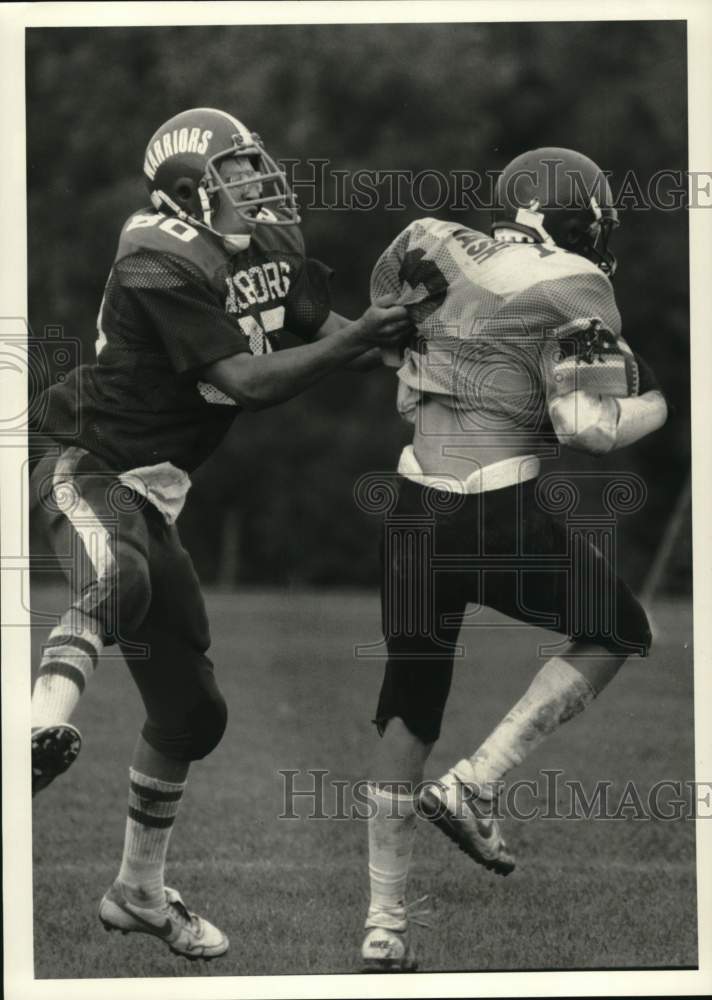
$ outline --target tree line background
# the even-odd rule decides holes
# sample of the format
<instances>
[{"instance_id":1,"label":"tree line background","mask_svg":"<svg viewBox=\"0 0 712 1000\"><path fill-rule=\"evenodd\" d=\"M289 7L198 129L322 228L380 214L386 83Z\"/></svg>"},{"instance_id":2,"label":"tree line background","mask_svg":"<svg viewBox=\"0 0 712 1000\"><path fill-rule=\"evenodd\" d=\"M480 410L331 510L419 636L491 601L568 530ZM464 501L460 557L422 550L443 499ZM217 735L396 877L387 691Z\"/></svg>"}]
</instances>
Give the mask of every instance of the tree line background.
<instances>
[{"instance_id":1,"label":"tree line background","mask_svg":"<svg viewBox=\"0 0 712 1000\"><path fill-rule=\"evenodd\" d=\"M92 361L96 315L123 219L147 201L141 171L145 143L161 122L189 106L215 106L232 112L260 134L274 157L298 161L295 178L308 175L307 159L328 160L333 170L494 171L526 148L555 144L579 149L613 172L613 188L631 170L645 183L656 170L687 168L686 50L684 21L643 22L32 29L27 32L27 116L29 318L35 337L51 324L82 340L82 360ZM268 411L240 415L219 451L199 469L179 526L203 580L228 584L373 585L377 579L377 519L360 511L353 498L354 483L366 472L392 470L409 430L395 412L395 376L385 369L366 375L339 372L293 401ZM634 471L649 484L644 510L621 521L621 562L635 585L643 581L690 465L689 402L688 236L686 211L639 210L629 207L614 238L619 265L615 286L627 341L651 362L673 407L667 427L635 448L597 462L569 451L553 467ZM411 220L428 213L486 230L488 215L465 208L422 211L404 186L404 209L371 211L311 209L302 213L308 251L334 267L334 309L354 317L367 305L369 272L382 249ZM691 547L688 517L681 531L664 585L673 591L690 588ZM333 185L323 192L317 171L314 200L333 203Z\"/></svg>"}]
</instances>

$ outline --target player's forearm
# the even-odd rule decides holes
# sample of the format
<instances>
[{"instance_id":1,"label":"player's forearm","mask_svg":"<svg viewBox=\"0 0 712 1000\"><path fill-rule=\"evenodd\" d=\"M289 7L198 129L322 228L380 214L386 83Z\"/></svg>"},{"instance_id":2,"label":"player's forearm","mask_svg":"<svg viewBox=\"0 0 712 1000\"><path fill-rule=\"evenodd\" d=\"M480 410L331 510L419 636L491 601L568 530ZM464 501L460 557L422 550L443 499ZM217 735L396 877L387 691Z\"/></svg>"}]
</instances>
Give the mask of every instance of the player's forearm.
<instances>
[{"instance_id":1,"label":"player's forearm","mask_svg":"<svg viewBox=\"0 0 712 1000\"><path fill-rule=\"evenodd\" d=\"M616 449L622 448L634 443L643 437L661 428L667 420L668 410L665 398L661 392L656 390L651 390L640 396L617 400L619 412L617 427Z\"/></svg>"},{"instance_id":2,"label":"player's forearm","mask_svg":"<svg viewBox=\"0 0 712 1000\"><path fill-rule=\"evenodd\" d=\"M246 409L255 410L278 404L297 395L328 374L358 357L371 348L361 334L361 321L358 320L343 327L329 336L309 344L259 356L239 354L208 367L203 374L206 379L233 398Z\"/></svg>"},{"instance_id":3,"label":"player's forearm","mask_svg":"<svg viewBox=\"0 0 712 1000\"><path fill-rule=\"evenodd\" d=\"M245 352L233 355L205 367L202 376L247 409L259 409L271 406L295 396L329 373L355 359L373 347L389 346L400 341L412 331L412 323L405 308L394 304L392 296L385 296L370 306L358 320L339 327L333 334L313 343L270 354L254 356Z\"/></svg>"},{"instance_id":4,"label":"player's forearm","mask_svg":"<svg viewBox=\"0 0 712 1000\"><path fill-rule=\"evenodd\" d=\"M346 370L363 372L372 370L381 365L381 351L376 348L369 348L367 351L345 365ZM337 313L332 311L326 321L316 334L316 340L321 340L334 334L348 325L352 321Z\"/></svg>"},{"instance_id":5,"label":"player's forearm","mask_svg":"<svg viewBox=\"0 0 712 1000\"><path fill-rule=\"evenodd\" d=\"M349 371L367 372L382 367L381 350L376 348L371 348L344 367Z\"/></svg>"},{"instance_id":6,"label":"player's forearm","mask_svg":"<svg viewBox=\"0 0 712 1000\"><path fill-rule=\"evenodd\" d=\"M630 445L663 426L667 418L667 406L663 394L653 389L639 397L622 398L594 395L581 390L556 398L549 407L553 427L561 443L578 450L583 450L593 454L604 454Z\"/></svg>"}]
</instances>

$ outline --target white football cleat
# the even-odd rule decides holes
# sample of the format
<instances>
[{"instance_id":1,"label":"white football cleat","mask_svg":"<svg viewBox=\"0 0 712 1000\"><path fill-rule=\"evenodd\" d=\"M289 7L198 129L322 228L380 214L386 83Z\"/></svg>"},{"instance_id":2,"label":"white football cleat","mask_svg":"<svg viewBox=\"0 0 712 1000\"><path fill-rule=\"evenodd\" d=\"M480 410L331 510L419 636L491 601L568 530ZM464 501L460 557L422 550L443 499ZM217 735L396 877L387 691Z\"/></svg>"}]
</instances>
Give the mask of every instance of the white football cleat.
<instances>
[{"instance_id":1,"label":"white football cleat","mask_svg":"<svg viewBox=\"0 0 712 1000\"><path fill-rule=\"evenodd\" d=\"M451 770L439 782L429 784L420 795L421 816L434 824L465 853L477 863L503 877L509 874L515 869L515 859L509 851L500 831L499 823L493 814L493 802L478 796L474 787L463 784Z\"/></svg>"},{"instance_id":2,"label":"white football cleat","mask_svg":"<svg viewBox=\"0 0 712 1000\"><path fill-rule=\"evenodd\" d=\"M54 725L33 728L31 736L32 778L32 796L46 787L59 775L68 769L79 754L81 747L81 735L76 728L68 723L62 723Z\"/></svg>"},{"instance_id":3,"label":"white football cleat","mask_svg":"<svg viewBox=\"0 0 712 1000\"><path fill-rule=\"evenodd\" d=\"M145 908L137 906L128 901L119 883L115 882L102 899L99 908L99 918L107 931L120 930L124 935L131 932L146 933L157 937L166 943L172 952L192 960L201 958L207 960L221 956L228 950L229 940L225 934L202 917L188 911L179 893L171 888L165 887L166 902L159 908Z\"/></svg>"},{"instance_id":4,"label":"white football cleat","mask_svg":"<svg viewBox=\"0 0 712 1000\"><path fill-rule=\"evenodd\" d=\"M363 973L379 973L412 972L417 970L418 964L410 943L409 932L409 919L425 927L431 926L422 918L430 911L415 911L413 908L424 902L428 897L425 896L404 906L395 907L391 909L370 907L365 925L367 932L361 948L361 968Z\"/></svg>"}]
</instances>

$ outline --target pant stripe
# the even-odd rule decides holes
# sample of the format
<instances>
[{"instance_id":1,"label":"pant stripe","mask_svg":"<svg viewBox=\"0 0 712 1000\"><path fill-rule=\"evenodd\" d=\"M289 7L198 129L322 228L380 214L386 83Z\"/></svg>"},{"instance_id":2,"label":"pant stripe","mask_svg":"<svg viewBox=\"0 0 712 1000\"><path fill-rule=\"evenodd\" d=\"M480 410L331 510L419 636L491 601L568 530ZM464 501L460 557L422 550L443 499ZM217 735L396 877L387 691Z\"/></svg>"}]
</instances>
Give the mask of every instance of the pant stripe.
<instances>
[{"instance_id":1,"label":"pant stripe","mask_svg":"<svg viewBox=\"0 0 712 1000\"><path fill-rule=\"evenodd\" d=\"M100 589L106 589L106 582L113 568L114 559L111 547L112 537L88 502L74 488L65 499L63 487L73 486L72 480L77 466L86 453L82 448L70 447L60 455L55 466L53 478L53 494L58 507L67 518L82 542L100 585L104 584Z\"/></svg>"}]
</instances>

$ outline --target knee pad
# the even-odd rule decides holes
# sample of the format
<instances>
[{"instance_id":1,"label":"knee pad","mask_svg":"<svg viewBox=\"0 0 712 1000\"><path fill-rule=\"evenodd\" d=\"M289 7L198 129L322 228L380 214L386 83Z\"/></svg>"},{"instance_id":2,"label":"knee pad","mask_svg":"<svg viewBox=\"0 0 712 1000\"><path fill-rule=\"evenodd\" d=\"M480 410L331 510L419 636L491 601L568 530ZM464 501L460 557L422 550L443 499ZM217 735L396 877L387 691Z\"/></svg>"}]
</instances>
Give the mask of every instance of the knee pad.
<instances>
[{"instance_id":1,"label":"knee pad","mask_svg":"<svg viewBox=\"0 0 712 1000\"><path fill-rule=\"evenodd\" d=\"M227 706L223 697L217 690L213 696L197 706L191 712L189 717L190 739L187 748L190 760L202 759L211 753L219 744L225 731L227 723Z\"/></svg>"},{"instance_id":2,"label":"knee pad","mask_svg":"<svg viewBox=\"0 0 712 1000\"><path fill-rule=\"evenodd\" d=\"M618 631L621 633L620 638L624 643L638 647L635 651L641 656L647 656L652 645L652 632L647 614L640 602L631 593L629 599L619 611Z\"/></svg>"},{"instance_id":3,"label":"knee pad","mask_svg":"<svg viewBox=\"0 0 712 1000\"><path fill-rule=\"evenodd\" d=\"M146 741L155 749L170 758L184 762L202 759L211 753L221 741L227 724L227 706L220 692L216 691L193 706L178 726L167 727L149 719L145 723L142 733Z\"/></svg>"},{"instance_id":4,"label":"knee pad","mask_svg":"<svg viewBox=\"0 0 712 1000\"><path fill-rule=\"evenodd\" d=\"M651 650L653 639L652 629L647 615L644 609L639 605L640 612L639 616L638 633L638 640L643 648L642 656L647 656Z\"/></svg>"},{"instance_id":5,"label":"knee pad","mask_svg":"<svg viewBox=\"0 0 712 1000\"><path fill-rule=\"evenodd\" d=\"M615 654L628 656L637 654L643 657L648 655L652 646L653 636L648 617L643 606L633 597L627 604L623 613L619 615L614 634L593 639Z\"/></svg>"}]
</instances>

